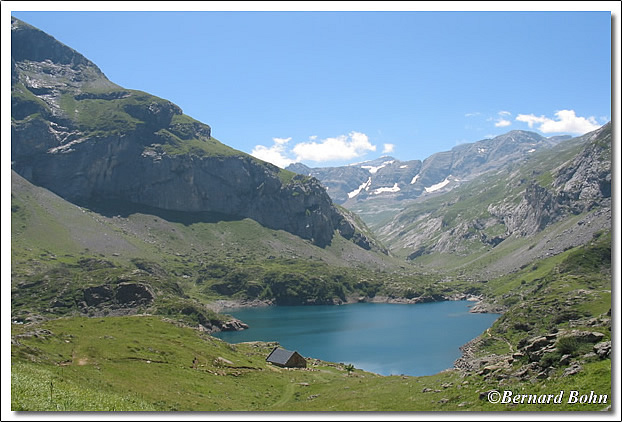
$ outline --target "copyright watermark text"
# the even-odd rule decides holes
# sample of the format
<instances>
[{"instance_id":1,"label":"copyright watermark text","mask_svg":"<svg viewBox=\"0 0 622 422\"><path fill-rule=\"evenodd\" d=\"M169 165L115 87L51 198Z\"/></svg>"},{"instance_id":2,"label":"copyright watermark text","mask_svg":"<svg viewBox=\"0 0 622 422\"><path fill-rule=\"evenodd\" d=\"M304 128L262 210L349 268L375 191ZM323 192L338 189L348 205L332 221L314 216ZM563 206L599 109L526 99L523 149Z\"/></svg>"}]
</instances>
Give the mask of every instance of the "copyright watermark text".
<instances>
[{"instance_id":1,"label":"copyright watermark text","mask_svg":"<svg viewBox=\"0 0 622 422\"><path fill-rule=\"evenodd\" d=\"M510 390L496 391L498 390L492 390L487 393L486 397L489 402L495 404L586 404L608 404L609 395L605 394L596 394L593 390L588 393L572 390L566 393L563 389L556 394L515 394Z\"/></svg>"}]
</instances>

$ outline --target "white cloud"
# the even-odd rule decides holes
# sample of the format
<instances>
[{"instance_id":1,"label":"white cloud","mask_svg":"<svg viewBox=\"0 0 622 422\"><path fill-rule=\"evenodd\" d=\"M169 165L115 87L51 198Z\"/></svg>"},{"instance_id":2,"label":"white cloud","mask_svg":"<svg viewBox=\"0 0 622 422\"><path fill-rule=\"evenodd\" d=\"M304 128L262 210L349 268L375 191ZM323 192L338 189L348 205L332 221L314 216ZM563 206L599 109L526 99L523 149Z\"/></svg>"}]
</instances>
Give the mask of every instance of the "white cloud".
<instances>
[{"instance_id":1,"label":"white cloud","mask_svg":"<svg viewBox=\"0 0 622 422\"><path fill-rule=\"evenodd\" d=\"M391 153L394 151L395 147L395 144L385 143L383 147L383 153Z\"/></svg>"},{"instance_id":2,"label":"white cloud","mask_svg":"<svg viewBox=\"0 0 622 422\"><path fill-rule=\"evenodd\" d=\"M511 125L512 124L510 120L507 120L507 117L511 116L512 113L505 111L502 110L497 113L499 117L497 118L495 123L495 127L506 127Z\"/></svg>"},{"instance_id":3,"label":"white cloud","mask_svg":"<svg viewBox=\"0 0 622 422\"><path fill-rule=\"evenodd\" d=\"M371 144L367 135L359 132L352 132L347 135L341 135L337 137L324 139L319 142L312 141L299 143L294 146L292 150L296 155L296 161L311 161L320 162L338 160L346 160L362 156L367 152L376 150L376 146Z\"/></svg>"},{"instance_id":4,"label":"white cloud","mask_svg":"<svg viewBox=\"0 0 622 422\"><path fill-rule=\"evenodd\" d=\"M310 141L297 143L291 148L289 144L292 138L273 138L273 145L269 147L262 145L256 145L252 150L251 155L262 160L269 162L283 168L294 162L310 161L323 162L341 160L347 160L362 156L368 152L376 150L376 146L371 143L367 135L363 133L353 131L347 135L342 135L317 141L318 136L313 136L309 137ZM384 152L392 152L394 148L394 144L384 144Z\"/></svg>"},{"instance_id":5,"label":"white cloud","mask_svg":"<svg viewBox=\"0 0 622 422\"><path fill-rule=\"evenodd\" d=\"M543 133L566 133L583 134L598 129L600 126L594 117L581 117L576 115L574 110L559 110L555 114L557 121L544 116L536 116L533 114L519 114L515 120L527 123L531 129L534 125L538 125L537 130Z\"/></svg>"},{"instance_id":6,"label":"white cloud","mask_svg":"<svg viewBox=\"0 0 622 422\"><path fill-rule=\"evenodd\" d=\"M276 143L274 144L282 145L287 144L293 138L289 137L287 138L273 138L273 141Z\"/></svg>"},{"instance_id":7,"label":"white cloud","mask_svg":"<svg viewBox=\"0 0 622 422\"><path fill-rule=\"evenodd\" d=\"M527 115L519 114L516 118L517 121L521 121L527 123L530 128L533 128L533 125L539 123L543 123L550 119L543 117L545 116L538 117L532 114L531 115Z\"/></svg>"},{"instance_id":8,"label":"white cloud","mask_svg":"<svg viewBox=\"0 0 622 422\"><path fill-rule=\"evenodd\" d=\"M253 148L251 155L262 160L269 162L279 167L284 168L295 161L294 160L287 158L285 154L286 145L292 139L291 138L273 138L274 143L270 148L262 145L258 145Z\"/></svg>"}]
</instances>

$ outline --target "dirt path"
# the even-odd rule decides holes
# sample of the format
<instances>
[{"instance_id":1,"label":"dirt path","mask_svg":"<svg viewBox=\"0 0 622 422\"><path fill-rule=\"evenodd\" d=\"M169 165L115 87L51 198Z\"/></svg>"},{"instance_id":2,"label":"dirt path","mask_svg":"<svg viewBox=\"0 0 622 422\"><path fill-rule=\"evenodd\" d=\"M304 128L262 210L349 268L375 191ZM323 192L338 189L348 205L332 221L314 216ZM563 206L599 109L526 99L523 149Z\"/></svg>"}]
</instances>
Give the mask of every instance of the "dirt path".
<instances>
[{"instance_id":1,"label":"dirt path","mask_svg":"<svg viewBox=\"0 0 622 422\"><path fill-rule=\"evenodd\" d=\"M293 398L295 386L293 383L290 383L285 386L283 393L280 399L271 406L272 407L279 407L284 405Z\"/></svg>"},{"instance_id":2,"label":"dirt path","mask_svg":"<svg viewBox=\"0 0 622 422\"><path fill-rule=\"evenodd\" d=\"M490 337L495 339L500 340L504 342L508 345L511 354L515 352L515 350L513 346L508 340L503 337L495 337L490 333L490 329L489 327L486 331L486 334Z\"/></svg>"}]
</instances>

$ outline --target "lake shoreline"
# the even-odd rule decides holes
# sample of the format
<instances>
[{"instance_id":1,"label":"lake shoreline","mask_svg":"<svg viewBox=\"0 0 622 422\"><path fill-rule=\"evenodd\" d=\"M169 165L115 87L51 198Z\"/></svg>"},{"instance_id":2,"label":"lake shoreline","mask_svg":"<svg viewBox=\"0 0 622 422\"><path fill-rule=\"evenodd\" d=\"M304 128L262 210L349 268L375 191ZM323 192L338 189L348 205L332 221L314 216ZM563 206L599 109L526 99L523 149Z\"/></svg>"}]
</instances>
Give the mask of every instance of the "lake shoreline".
<instances>
[{"instance_id":1,"label":"lake shoreline","mask_svg":"<svg viewBox=\"0 0 622 422\"><path fill-rule=\"evenodd\" d=\"M236 333L219 333L215 335L227 342L276 341L288 348L326 361L354 363L357 368L384 375L390 374L429 375L427 369L437 368L438 372L449 369L457 369L453 364L466 352L461 346L481 335L489 325L484 325L477 329L479 317L472 319L467 314L484 316L485 312L470 312L478 298L466 299L460 296L451 299L426 302L426 306L414 307L391 306L407 301L392 302L383 297L378 297L373 301L366 302L352 301L353 307L329 305L318 306L317 312L310 306L280 306L264 301L222 301L217 305L249 325L251 329ZM329 344L336 349L320 351L322 344ZM492 322L498 318L497 314L490 313L486 319ZM404 336L403 332L419 333L415 335ZM395 342L394 347L389 348L383 347ZM416 350L417 358L411 355ZM379 356L385 357L378 361ZM387 367L381 370L377 367Z\"/></svg>"},{"instance_id":2,"label":"lake shoreline","mask_svg":"<svg viewBox=\"0 0 622 422\"><path fill-rule=\"evenodd\" d=\"M333 306L362 303L410 304L427 303L449 301L460 301L465 300L473 303L469 308L469 313L480 313L503 314L505 309L497 305L485 301L485 297L469 294L455 294L451 296L445 296L434 298L429 297L412 299L383 296L376 296L372 298L366 297L349 297L346 302L342 302L334 303ZM229 299L225 300L219 300L209 304L211 309L220 313L242 309L276 306L279 306L272 300L240 300ZM479 342L481 334L459 347L461 354L459 358L454 361L453 366L445 370L460 370L465 371L472 370L476 362L473 353L473 349ZM241 322L247 329L248 326L242 321L233 318L232 320ZM301 306L316 306L314 305L298 305Z\"/></svg>"},{"instance_id":3,"label":"lake shoreline","mask_svg":"<svg viewBox=\"0 0 622 422\"><path fill-rule=\"evenodd\" d=\"M425 296L413 298L381 296L367 297L349 297L344 301L335 301L331 304L314 304L292 305L295 306L305 306L332 305L336 306L359 303L378 303L401 304L410 304L427 303L449 301L460 301L465 300L473 303L469 310L472 313L489 313L502 314L506 311L504 307L491 303L487 302L483 296L459 293L449 296L444 295L432 296ZM226 299L221 299L207 304L208 308L216 312L221 313L232 310L273 306L278 306L273 299L263 300L258 299L248 300Z\"/></svg>"}]
</instances>

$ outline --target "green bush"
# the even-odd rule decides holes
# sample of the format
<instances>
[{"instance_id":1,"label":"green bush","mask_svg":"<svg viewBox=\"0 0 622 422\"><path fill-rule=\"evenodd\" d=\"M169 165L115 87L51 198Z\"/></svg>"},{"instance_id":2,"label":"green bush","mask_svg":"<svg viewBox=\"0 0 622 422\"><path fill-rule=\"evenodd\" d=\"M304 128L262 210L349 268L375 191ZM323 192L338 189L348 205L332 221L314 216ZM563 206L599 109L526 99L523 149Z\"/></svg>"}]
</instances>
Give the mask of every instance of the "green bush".
<instances>
[{"instance_id":1,"label":"green bush","mask_svg":"<svg viewBox=\"0 0 622 422\"><path fill-rule=\"evenodd\" d=\"M556 345L556 349L563 355L568 354L572 355L578 350L580 345L576 338L572 337L562 337L557 340Z\"/></svg>"}]
</instances>

